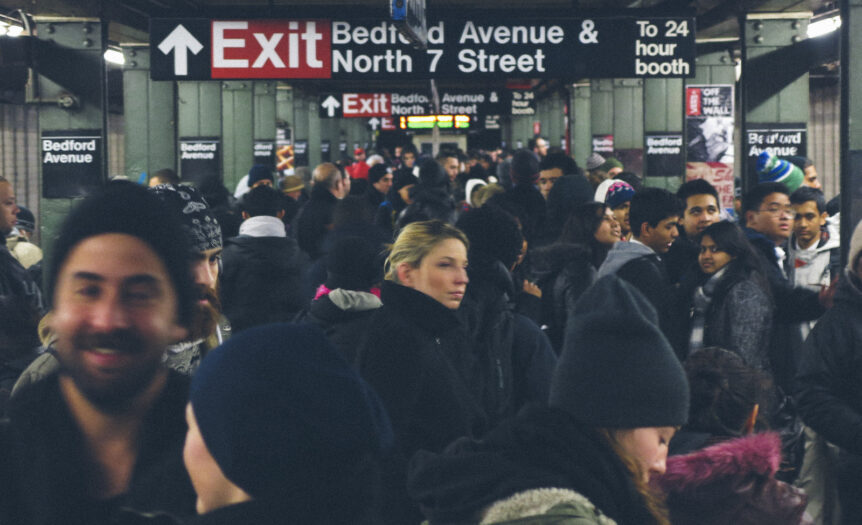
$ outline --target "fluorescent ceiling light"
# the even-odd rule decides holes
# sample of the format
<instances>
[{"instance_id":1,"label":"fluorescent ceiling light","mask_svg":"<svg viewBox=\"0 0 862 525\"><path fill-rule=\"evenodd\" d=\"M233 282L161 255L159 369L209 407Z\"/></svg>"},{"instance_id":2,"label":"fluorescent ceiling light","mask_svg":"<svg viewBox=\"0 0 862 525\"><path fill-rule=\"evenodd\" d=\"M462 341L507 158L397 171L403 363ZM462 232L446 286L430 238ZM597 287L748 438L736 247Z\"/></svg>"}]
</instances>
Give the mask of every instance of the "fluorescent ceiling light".
<instances>
[{"instance_id":1,"label":"fluorescent ceiling light","mask_svg":"<svg viewBox=\"0 0 862 525\"><path fill-rule=\"evenodd\" d=\"M814 38L828 34L840 28L841 24L841 20L840 16L833 16L835 17L824 18L809 24L807 30L807 36L810 38Z\"/></svg>"},{"instance_id":2,"label":"fluorescent ceiling light","mask_svg":"<svg viewBox=\"0 0 862 525\"><path fill-rule=\"evenodd\" d=\"M21 35L24 31L24 28L21 26L14 25L9 27L6 31L6 35L10 37L17 37Z\"/></svg>"},{"instance_id":3,"label":"fluorescent ceiling light","mask_svg":"<svg viewBox=\"0 0 862 525\"><path fill-rule=\"evenodd\" d=\"M110 63L121 65L125 64L124 56L122 52L118 50L109 48L105 52L103 56L106 61Z\"/></svg>"}]
</instances>

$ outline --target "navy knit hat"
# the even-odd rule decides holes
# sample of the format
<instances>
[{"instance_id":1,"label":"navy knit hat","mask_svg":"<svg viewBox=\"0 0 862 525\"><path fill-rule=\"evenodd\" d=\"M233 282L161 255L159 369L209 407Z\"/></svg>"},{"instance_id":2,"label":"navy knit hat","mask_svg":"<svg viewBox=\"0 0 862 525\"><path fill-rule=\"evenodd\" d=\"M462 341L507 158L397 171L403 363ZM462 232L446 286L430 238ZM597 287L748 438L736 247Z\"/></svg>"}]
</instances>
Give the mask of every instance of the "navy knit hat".
<instances>
[{"instance_id":1,"label":"navy knit hat","mask_svg":"<svg viewBox=\"0 0 862 525\"><path fill-rule=\"evenodd\" d=\"M160 184L149 189L165 206L176 214L190 237L193 251L199 252L222 247L222 235L220 226L203 196L195 187L183 184L176 185L168 184Z\"/></svg>"},{"instance_id":2,"label":"navy knit hat","mask_svg":"<svg viewBox=\"0 0 862 525\"><path fill-rule=\"evenodd\" d=\"M599 280L583 294L577 303L566 333L562 352L552 380L549 405L566 411L589 427L626 429L646 427L682 426L688 420L689 390L687 379L682 367L669 344L658 327L658 316L652 304L633 286L611 274Z\"/></svg>"},{"instance_id":3,"label":"navy knit hat","mask_svg":"<svg viewBox=\"0 0 862 525\"><path fill-rule=\"evenodd\" d=\"M370 168L368 174L368 180L370 184L374 184L384 177L385 177L388 172L388 170L385 165L381 164L376 164Z\"/></svg>"},{"instance_id":4,"label":"navy knit hat","mask_svg":"<svg viewBox=\"0 0 862 525\"><path fill-rule=\"evenodd\" d=\"M392 431L382 403L373 391L332 345L320 329L312 325L274 324L252 328L237 334L207 355L192 379L190 400L196 421L207 448L226 477L254 498L274 500L306 493L309 487L323 487L336 484L339 477L365 459L388 449L392 442Z\"/></svg>"},{"instance_id":5,"label":"navy knit hat","mask_svg":"<svg viewBox=\"0 0 862 525\"><path fill-rule=\"evenodd\" d=\"M248 176L248 185L250 189L254 184L262 180L269 180L274 183L274 180L272 170L267 166L258 164L253 166L249 171Z\"/></svg>"},{"instance_id":6,"label":"navy knit hat","mask_svg":"<svg viewBox=\"0 0 862 525\"><path fill-rule=\"evenodd\" d=\"M126 182L115 182L97 191L77 205L67 217L53 246L48 276L48 293L53 295L59 271L69 254L77 244L88 238L107 233L119 233L133 236L148 244L163 262L177 294L180 324L186 325L191 321L199 294L195 291L193 278L190 270L189 241L176 216L168 211L163 203L142 186Z\"/></svg>"}]
</instances>

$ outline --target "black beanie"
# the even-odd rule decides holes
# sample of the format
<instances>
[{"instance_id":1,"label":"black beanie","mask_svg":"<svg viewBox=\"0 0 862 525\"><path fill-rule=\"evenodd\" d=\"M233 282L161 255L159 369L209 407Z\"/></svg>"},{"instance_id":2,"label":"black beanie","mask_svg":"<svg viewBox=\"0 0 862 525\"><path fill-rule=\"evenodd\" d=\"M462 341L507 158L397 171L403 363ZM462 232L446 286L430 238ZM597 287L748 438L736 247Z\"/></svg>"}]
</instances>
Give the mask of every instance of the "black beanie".
<instances>
[{"instance_id":1,"label":"black beanie","mask_svg":"<svg viewBox=\"0 0 862 525\"><path fill-rule=\"evenodd\" d=\"M379 252L371 241L361 237L353 236L339 238L326 256L327 279L324 285L331 290L338 288L350 290L367 291L382 279L383 262L379 257Z\"/></svg>"},{"instance_id":2,"label":"black beanie","mask_svg":"<svg viewBox=\"0 0 862 525\"><path fill-rule=\"evenodd\" d=\"M65 220L54 244L48 276L48 293L53 295L60 268L74 247L80 242L90 237L108 233L122 233L138 238L149 245L163 262L174 286L178 299L180 324L188 325L194 312L197 294L190 268L189 241L175 214L169 212L161 201L143 187L129 182L116 182L98 190L75 207Z\"/></svg>"},{"instance_id":3,"label":"black beanie","mask_svg":"<svg viewBox=\"0 0 862 525\"><path fill-rule=\"evenodd\" d=\"M370 168L368 172L368 180L370 184L375 184L387 174L388 170L385 165L381 164L376 164Z\"/></svg>"},{"instance_id":4,"label":"black beanie","mask_svg":"<svg viewBox=\"0 0 862 525\"><path fill-rule=\"evenodd\" d=\"M577 303L566 333L562 352L552 380L549 405L566 411L591 428L607 428L626 429L646 427L680 427L688 420L689 390L686 375L671 347L658 327L658 318L655 308L635 287L613 275L609 275L599 280L583 294Z\"/></svg>"},{"instance_id":5,"label":"black beanie","mask_svg":"<svg viewBox=\"0 0 862 525\"><path fill-rule=\"evenodd\" d=\"M514 181L519 184L533 184L537 181L539 173L539 162L537 157L532 151L525 149L519 149L514 154L511 163L511 176Z\"/></svg>"},{"instance_id":6,"label":"black beanie","mask_svg":"<svg viewBox=\"0 0 862 525\"><path fill-rule=\"evenodd\" d=\"M389 449L393 438L389 421L380 399L315 325L273 324L249 329L235 335L207 355L192 379L190 401L201 435L210 453L226 477L254 498L274 500L306 493L309 487L319 488L336 484L341 476L369 454L374 455Z\"/></svg>"}]
</instances>

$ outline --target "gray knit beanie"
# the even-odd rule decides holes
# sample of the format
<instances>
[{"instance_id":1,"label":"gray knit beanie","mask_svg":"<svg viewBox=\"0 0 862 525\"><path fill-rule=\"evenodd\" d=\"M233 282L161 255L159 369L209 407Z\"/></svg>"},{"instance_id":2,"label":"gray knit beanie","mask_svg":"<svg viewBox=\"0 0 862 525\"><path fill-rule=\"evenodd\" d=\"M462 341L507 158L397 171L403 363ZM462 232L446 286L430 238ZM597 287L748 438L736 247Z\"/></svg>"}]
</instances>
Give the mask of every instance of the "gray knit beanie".
<instances>
[{"instance_id":1,"label":"gray knit beanie","mask_svg":"<svg viewBox=\"0 0 862 525\"><path fill-rule=\"evenodd\" d=\"M613 275L609 275L599 280L583 294L577 304L565 337L562 353L552 380L549 404L569 413L583 423L595 428L680 427L687 421L689 404L689 387L684 371L668 342L658 327L658 316L654 307L635 287Z\"/></svg>"}]
</instances>

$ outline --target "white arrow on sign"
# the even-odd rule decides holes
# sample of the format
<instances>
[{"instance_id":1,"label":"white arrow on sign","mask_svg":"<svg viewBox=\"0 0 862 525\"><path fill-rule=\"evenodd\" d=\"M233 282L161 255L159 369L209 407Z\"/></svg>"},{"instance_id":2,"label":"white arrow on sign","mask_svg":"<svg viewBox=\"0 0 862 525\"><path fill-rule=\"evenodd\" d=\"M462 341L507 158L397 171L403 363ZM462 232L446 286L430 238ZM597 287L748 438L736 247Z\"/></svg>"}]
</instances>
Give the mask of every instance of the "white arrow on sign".
<instances>
[{"instance_id":1,"label":"white arrow on sign","mask_svg":"<svg viewBox=\"0 0 862 525\"><path fill-rule=\"evenodd\" d=\"M326 98L322 104L321 104L323 108L327 110L328 117L334 117L336 109L342 105L334 96L331 95Z\"/></svg>"},{"instance_id":2,"label":"white arrow on sign","mask_svg":"<svg viewBox=\"0 0 862 525\"><path fill-rule=\"evenodd\" d=\"M375 131L376 131L381 122L378 118L374 117L374 118L369 119L369 124L374 132Z\"/></svg>"},{"instance_id":3,"label":"white arrow on sign","mask_svg":"<svg viewBox=\"0 0 862 525\"><path fill-rule=\"evenodd\" d=\"M203 49L203 45L180 23L158 46L159 50L167 56L173 49L174 53L174 74L178 76L184 76L188 74L188 60L187 52L190 51L196 55Z\"/></svg>"}]
</instances>

